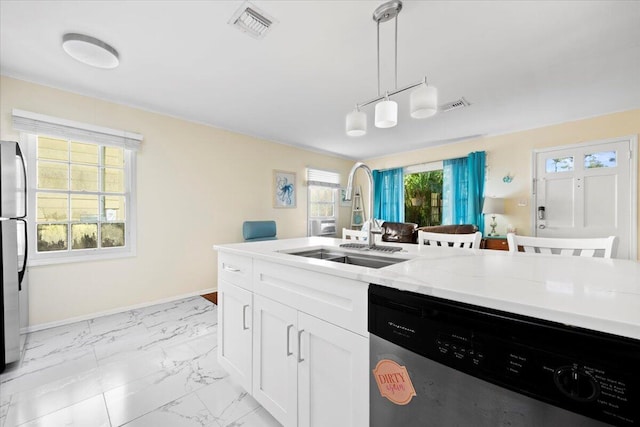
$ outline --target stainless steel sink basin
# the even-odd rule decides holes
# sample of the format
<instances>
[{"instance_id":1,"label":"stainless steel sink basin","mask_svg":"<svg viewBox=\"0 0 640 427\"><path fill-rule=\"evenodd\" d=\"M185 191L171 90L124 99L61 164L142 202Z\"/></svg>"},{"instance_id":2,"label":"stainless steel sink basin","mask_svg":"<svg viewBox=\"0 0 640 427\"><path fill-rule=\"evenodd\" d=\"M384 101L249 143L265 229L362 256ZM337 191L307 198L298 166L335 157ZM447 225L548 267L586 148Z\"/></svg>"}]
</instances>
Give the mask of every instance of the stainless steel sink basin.
<instances>
[{"instance_id":1,"label":"stainless steel sink basin","mask_svg":"<svg viewBox=\"0 0 640 427\"><path fill-rule=\"evenodd\" d=\"M381 268L402 262L407 261L407 259L395 258L367 254L344 252L339 250L320 248L288 252L286 253L293 255L319 259L340 263L349 264L373 268Z\"/></svg>"}]
</instances>

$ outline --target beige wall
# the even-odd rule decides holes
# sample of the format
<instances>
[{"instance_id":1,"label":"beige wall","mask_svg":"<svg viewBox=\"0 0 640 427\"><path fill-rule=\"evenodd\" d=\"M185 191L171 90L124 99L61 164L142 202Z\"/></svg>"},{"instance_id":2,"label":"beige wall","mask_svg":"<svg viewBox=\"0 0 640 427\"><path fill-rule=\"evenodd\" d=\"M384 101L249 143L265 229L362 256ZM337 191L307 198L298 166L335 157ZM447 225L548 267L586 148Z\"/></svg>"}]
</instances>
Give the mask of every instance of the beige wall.
<instances>
[{"instance_id":1,"label":"beige wall","mask_svg":"<svg viewBox=\"0 0 640 427\"><path fill-rule=\"evenodd\" d=\"M473 151L486 151L487 157L488 175L485 188L485 195L507 198L505 215L497 217L499 234L505 234L507 223L516 226L519 234L531 235L531 204L532 154L534 149L601 140L616 137L640 134L640 109L540 128L435 147L373 159L365 160L372 169L387 169L464 156ZM513 181L507 185L502 179L507 173L513 176ZM526 201L527 206L518 206L518 201Z\"/></svg>"},{"instance_id":2,"label":"beige wall","mask_svg":"<svg viewBox=\"0 0 640 427\"><path fill-rule=\"evenodd\" d=\"M241 225L244 220L276 219L279 238L306 236L306 205L305 168L309 166L339 171L346 186L347 174L353 162L157 114L78 95L10 78L0 77L0 137L4 140L16 140L20 136L11 128L11 110L15 108L96 125L142 133L145 139L137 156L138 217L137 222L138 255L132 258L35 267L29 267L30 326L92 314L196 292L217 287L216 255L211 245L242 241ZM297 172L297 209L273 209L272 204L272 173L274 169ZM340 208L341 226L349 221L350 208Z\"/></svg>"}]
</instances>

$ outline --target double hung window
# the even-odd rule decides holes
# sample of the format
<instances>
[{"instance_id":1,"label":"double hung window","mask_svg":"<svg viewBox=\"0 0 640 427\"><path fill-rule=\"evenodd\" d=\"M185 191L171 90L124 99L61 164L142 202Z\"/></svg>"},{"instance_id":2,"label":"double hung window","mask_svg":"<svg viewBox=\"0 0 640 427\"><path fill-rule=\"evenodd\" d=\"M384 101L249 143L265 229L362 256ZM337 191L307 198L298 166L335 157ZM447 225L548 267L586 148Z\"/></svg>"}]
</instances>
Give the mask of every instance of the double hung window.
<instances>
[{"instance_id":1,"label":"double hung window","mask_svg":"<svg viewBox=\"0 0 640 427\"><path fill-rule=\"evenodd\" d=\"M308 235L334 235L336 231L337 213L337 193L339 188L340 178L339 173L316 169L307 169L308 198Z\"/></svg>"},{"instance_id":2,"label":"double hung window","mask_svg":"<svg viewBox=\"0 0 640 427\"><path fill-rule=\"evenodd\" d=\"M32 119L29 123L23 116L29 113L18 116L18 121L14 110L14 125L24 131L28 147L27 161L29 174L29 240L31 265L130 256L135 254L135 150L121 141L121 138L105 138L104 132L96 132L94 127L86 125L81 135L68 130L68 123L34 127Z\"/></svg>"}]
</instances>

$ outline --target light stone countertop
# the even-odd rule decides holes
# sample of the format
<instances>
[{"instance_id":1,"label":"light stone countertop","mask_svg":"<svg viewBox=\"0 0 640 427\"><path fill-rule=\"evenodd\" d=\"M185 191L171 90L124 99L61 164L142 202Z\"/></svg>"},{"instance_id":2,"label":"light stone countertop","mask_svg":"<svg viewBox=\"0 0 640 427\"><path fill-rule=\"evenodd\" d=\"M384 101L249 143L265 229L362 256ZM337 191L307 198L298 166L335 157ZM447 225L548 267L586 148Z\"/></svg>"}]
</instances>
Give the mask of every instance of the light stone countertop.
<instances>
[{"instance_id":1,"label":"light stone countertop","mask_svg":"<svg viewBox=\"0 0 640 427\"><path fill-rule=\"evenodd\" d=\"M371 255L410 259L405 262L378 269L343 264L287 254L286 251L324 247L337 249L342 240L322 237L289 239L213 246L217 250L360 281L476 305L632 338L640 340L640 263L634 261L610 259L537 255L531 254L511 254L505 251L423 247L417 245L382 243L391 246L401 246L403 251L390 254L373 251Z\"/></svg>"}]
</instances>

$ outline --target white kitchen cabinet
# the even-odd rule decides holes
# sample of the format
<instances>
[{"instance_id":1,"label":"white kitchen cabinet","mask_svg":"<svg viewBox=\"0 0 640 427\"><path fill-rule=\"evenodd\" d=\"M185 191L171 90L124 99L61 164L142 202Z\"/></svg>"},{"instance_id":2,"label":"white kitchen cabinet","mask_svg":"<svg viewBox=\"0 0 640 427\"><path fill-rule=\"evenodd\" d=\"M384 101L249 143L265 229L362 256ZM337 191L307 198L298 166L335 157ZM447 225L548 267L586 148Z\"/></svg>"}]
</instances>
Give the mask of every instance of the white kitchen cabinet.
<instances>
[{"instance_id":1,"label":"white kitchen cabinet","mask_svg":"<svg viewBox=\"0 0 640 427\"><path fill-rule=\"evenodd\" d=\"M297 310L259 295L254 295L253 370L254 374L253 389L253 397L281 423L285 426L295 426L297 422L297 357L298 353L297 340Z\"/></svg>"},{"instance_id":2,"label":"white kitchen cabinet","mask_svg":"<svg viewBox=\"0 0 640 427\"><path fill-rule=\"evenodd\" d=\"M369 425L369 344L366 328L366 302L368 285L358 281L222 252L219 257L218 281L219 285L219 357L221 365L268 411L285 427L306 426L312 427L337 426L364 427Z\"/></svg>"},{"instance_id":3,"label":"white kitchen cabinet","mask_svg":"<svg viewBox=\"0 0 640 427\"><path fill-rule=\"evenodd\" d=\"M254 295L253 396L279 421L285 426L331 426L335 425L368 426L368 340L361 336L260 295Z\"/></svg>"},{"instance_id":4,"label":"white kitchen cabinet","mask_svg":"<svg viewBox=\"0 0 640 427\"><path fill-rule=\"evenodd\" d=\"M369 370L369 339L299 311L298 316L298 335L301 339L298 372L298 427L340 426L365 427L369 425L369 384L368 380Z\"/></svg>"},{"instance_id":5,"label":"white kitchen cabinet","mask_svg":"<svg viewBox=\"0 0 640 427\"><path fill-rule=\"evenodd\" d=\"M248 291L223 280L219 280L218 287L218 325L219 331L218 360L222 367L246 390L251 390L252 386L252 306L253 294Z\"/></svg>"}]
</instances>

